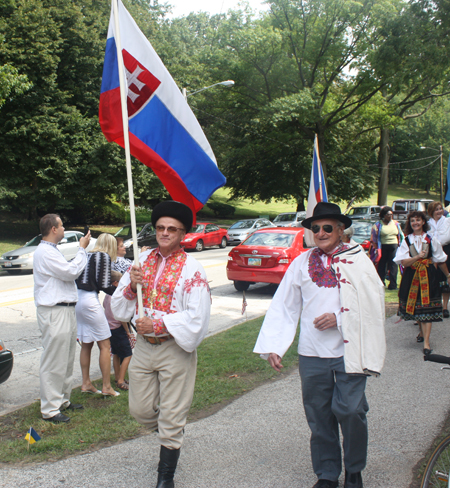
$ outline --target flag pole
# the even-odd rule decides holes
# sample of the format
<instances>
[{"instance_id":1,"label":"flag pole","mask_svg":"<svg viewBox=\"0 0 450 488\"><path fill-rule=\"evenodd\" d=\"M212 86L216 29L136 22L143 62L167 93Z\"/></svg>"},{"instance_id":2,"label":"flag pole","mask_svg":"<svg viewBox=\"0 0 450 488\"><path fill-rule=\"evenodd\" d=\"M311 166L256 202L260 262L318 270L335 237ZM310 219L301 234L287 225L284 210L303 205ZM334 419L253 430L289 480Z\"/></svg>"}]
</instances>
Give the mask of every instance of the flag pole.
<instances>
[{"instance_id":1,"label":"flag pole","mask_svg":"<svg viewBox=\"0 0 450 488\"><path fill-rule=\"evenodd\" d=\"M135 214L134 196L132 174L129 136L128 121L127 98L127 87L124 74L124 65L122 53L120 31L118 7L118 0L112 0L114 16L115 30L115 39L117 51L118 66L118 70L120 86L120 92L123 126L124 144L126 159L126 164L128 188L132 237L133 244L134 264L139 267L139 257L137 241L136 219ZM138 312L139 318L143 317L142 285L137 284Z\"/></svg>"}]
</instances>

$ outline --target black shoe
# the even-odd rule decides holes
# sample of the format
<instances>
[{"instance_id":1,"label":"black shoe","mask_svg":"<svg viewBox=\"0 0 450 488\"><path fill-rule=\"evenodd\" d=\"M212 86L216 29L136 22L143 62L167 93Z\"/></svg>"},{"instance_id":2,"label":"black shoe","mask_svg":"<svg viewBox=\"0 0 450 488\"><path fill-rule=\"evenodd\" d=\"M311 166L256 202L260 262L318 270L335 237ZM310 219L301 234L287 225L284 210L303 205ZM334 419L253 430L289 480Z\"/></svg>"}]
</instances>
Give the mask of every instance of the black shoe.
<instances>
[{"instance_id":1,"label":"black shoe","mask_svg":"<svg viewBox=\"0 0 450 488\"><path fill-rule=\"evenodd\" d=\"M423 350L423 354L426 356L431 354L432 350L433 349L424 348Z\"/></svg>"},{"instance_id":2,"label":"black shoe","mask_svg":"<svg viewBox=\"0 0 450 488\"><path fill-rule=\"evenodd\" d=\"M156 488L174 488L174 483L173 479L177 464L180 453L180 449L169 449L165 446L161 446L160 455L160 459L158 467L158 477L157 484Z\"/></svg>"},{"instance_id":3,"label":"black shoe","mask_svg":"<svg viewBox=\"0 0 450 488\"><path fill-rule=\"evenodd\" d=\"M443 310L443 316L444 318L448 318L450 317L450 313L449 310L445 309L447 310Z\"/></svg>"},{"instance_id":4,"label":"black shoe","mask_svg":"<svg viewBox=\"0 0 450 488\"><path fill-rule=\"evenodd\" d=\"M323 479L319 479L315 485L314 484L313 488L337 488L339 483L338 481L334 481Z\"/></svg>"},{"instance_id":5,"label":"black shoe","mask_svg":"<svg viewBox=\"0 0 450 488\"><path fill-rule=\"evenodd\" d=\"M362 479L361 472L353 473L351 474L346 471L345 472L345 477L344 488L363 488L363 484Z\"/></svg>"},{"instance_id":6,"label":"black shoe","mask_svg":"<svg viewBox=\"0 0 450 488\"><path fill-rule=\"evenodd\" d=\"M48 421L54 423L66 423L70 421L70 417L67 416L61 413L58 413L58 414L52 417L48 418L43 418L44 421Z\"/></svg>"},{"instance_id":7,"label":"black shoe","mask_svg":"<svg viewBox=\"0 0 450 488\"><path fill-rule=\"evenodd\" d=\"M75 404L71 403L67 406L60 409L63 411L68 410L79 410L84 409L84 406L80 404Z\"/></svg>"},{"instance_id":8,"label":"black shoe","mask_svg":"<svg viewBox=\"0 0 450 488\"><path fill-rule=\"evenodd\" d=\"M416 338L417 343L421 343L424 342L424 337L419 334Z\"/></svg>"}]
</instances>

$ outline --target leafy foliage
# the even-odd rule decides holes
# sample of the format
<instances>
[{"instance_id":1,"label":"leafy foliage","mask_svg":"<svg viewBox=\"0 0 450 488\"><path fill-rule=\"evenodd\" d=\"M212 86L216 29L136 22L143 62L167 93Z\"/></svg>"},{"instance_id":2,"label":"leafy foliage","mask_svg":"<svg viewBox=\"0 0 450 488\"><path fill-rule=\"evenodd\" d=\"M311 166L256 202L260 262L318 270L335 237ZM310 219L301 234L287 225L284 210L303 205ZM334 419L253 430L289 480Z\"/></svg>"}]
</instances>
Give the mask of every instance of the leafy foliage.
<instances>
[{"instance_id":1,"label":"leafy foliage","mask_svg":"<svg viewBox=\"0 0 450 488\"><path fill-rule=\"evenodd\" d=\"M103 214L109 222L115 212L99 212L99 207L108 203L111 196L121 199L127 197L124 157L120 148L107 142L101 132L98 122L98 101L110 8L108 2L56 0L1 0L0 5L1 22L0 33L5 40L0 46L0 64L13 67L12 73L22 73L33 85L32 89L22 90L22 95L7 100L0 112L0 144L4 149L0 157L4 170L0 178L0 208L27 212L30 218L51 211L60 211L72 221L84 221ZM137 170L137 199L146 202L153 197L158 198L165 192L156 177L143 173L141 163L134 163ZM144 26L148 32L154 21L147 8ZM146 2L130 5L135 13L142 12ZM22 85L25 78L18 78Z\"/></svg>"}]
</instances>

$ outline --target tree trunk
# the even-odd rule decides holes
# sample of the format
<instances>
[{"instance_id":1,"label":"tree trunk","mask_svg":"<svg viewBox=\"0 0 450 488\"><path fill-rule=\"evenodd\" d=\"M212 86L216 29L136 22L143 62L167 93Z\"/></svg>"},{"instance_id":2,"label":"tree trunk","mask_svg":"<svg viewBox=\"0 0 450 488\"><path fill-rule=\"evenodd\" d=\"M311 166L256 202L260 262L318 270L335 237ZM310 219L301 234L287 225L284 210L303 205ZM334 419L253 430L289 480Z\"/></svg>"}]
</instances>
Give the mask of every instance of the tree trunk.
<instances>
[{"instance_id":1,"label":"tree trunk","mask_svg":"<svg viewBox=\"0 0 450 488\"><path fill-rule=\"evenodd\" d=\"M389 149L389 137L390 135L389 128L382 128L380 132L380 140L378 158L378 163L380 171L379 185L378 190L378 205L387 205L388 190L389 170L389 158L390 154Z\"/></svg>"},{"instance_id":2,"label":"tree trunk","mask_svg":"<svg viewBox=\"0 0 450 488\"><path fill-rule=\"evenodd\" d=\"M302 195L297 198L297 206L296 210L297 212L301 211L305 211L306 209L305 210L304 200L304 196Z\"/></svg>"}]
</instances>

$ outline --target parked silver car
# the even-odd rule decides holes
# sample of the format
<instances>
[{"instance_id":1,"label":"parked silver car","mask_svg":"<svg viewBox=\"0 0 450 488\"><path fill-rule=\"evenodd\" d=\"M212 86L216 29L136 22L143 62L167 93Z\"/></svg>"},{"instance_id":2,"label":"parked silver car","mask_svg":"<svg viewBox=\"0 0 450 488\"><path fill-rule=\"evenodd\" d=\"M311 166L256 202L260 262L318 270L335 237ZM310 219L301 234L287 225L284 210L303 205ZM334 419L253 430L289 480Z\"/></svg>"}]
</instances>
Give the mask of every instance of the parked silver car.
<instances>
[{"instance_id":1,"label":"parked silver car","mask_svg":"<svg viewBox=\"0 0 450 488\"><path fill-rule=\"evenodd\" d=\"M238 221L234 223L229 227L227 235L227 240L229 245L235 245L239 244L247 238L251 234L258 229L266 227L277 227L271 222L265 218L259 218L257 219L247 219Z\"/></svg>"},{"instance_id":2,"label":"parked silver car","mask_svg":"<svg viewBox=\"0 0 450 488\"><path fill-rule=\"evenodd\" d=\"M351 207L347 214L346 214L350 219L355 220L367 220L375 222L379 220L379 214L383 206L357 206L355 207Z\"/></svg>"},{"instance_id":3,"label":"parked silver car","mask_svg":"<svg viewBox=\"0 0 450 488\"><path fill-rule=\"evenodd\" d=\"M281 213L274 218L273 223L278 227L301 227L301 223L306 217L306 211L301 211L297 212L291 212Z\"/></svg>"},{"instance_id":4,"label":"parked silver car","mask_svg":"<svg viewBox=\"0 0 450 488\"><path fill-rule=\"evenodd\" d=\"M42 235L38 235L28 242L22 247L15 250L4 253L0 259L0 265L3 270L5 270L11 274L19 273L23 270L33 270L33 255L42 239ZM68 261L74 258L78 250L80 237L83 237L83 233L78 231L64 231L64 238L58 243L57 247ZM94 248L96 242L96 238L92 238L86 251L88 251Z\"/></svg>"}]
</instances>

